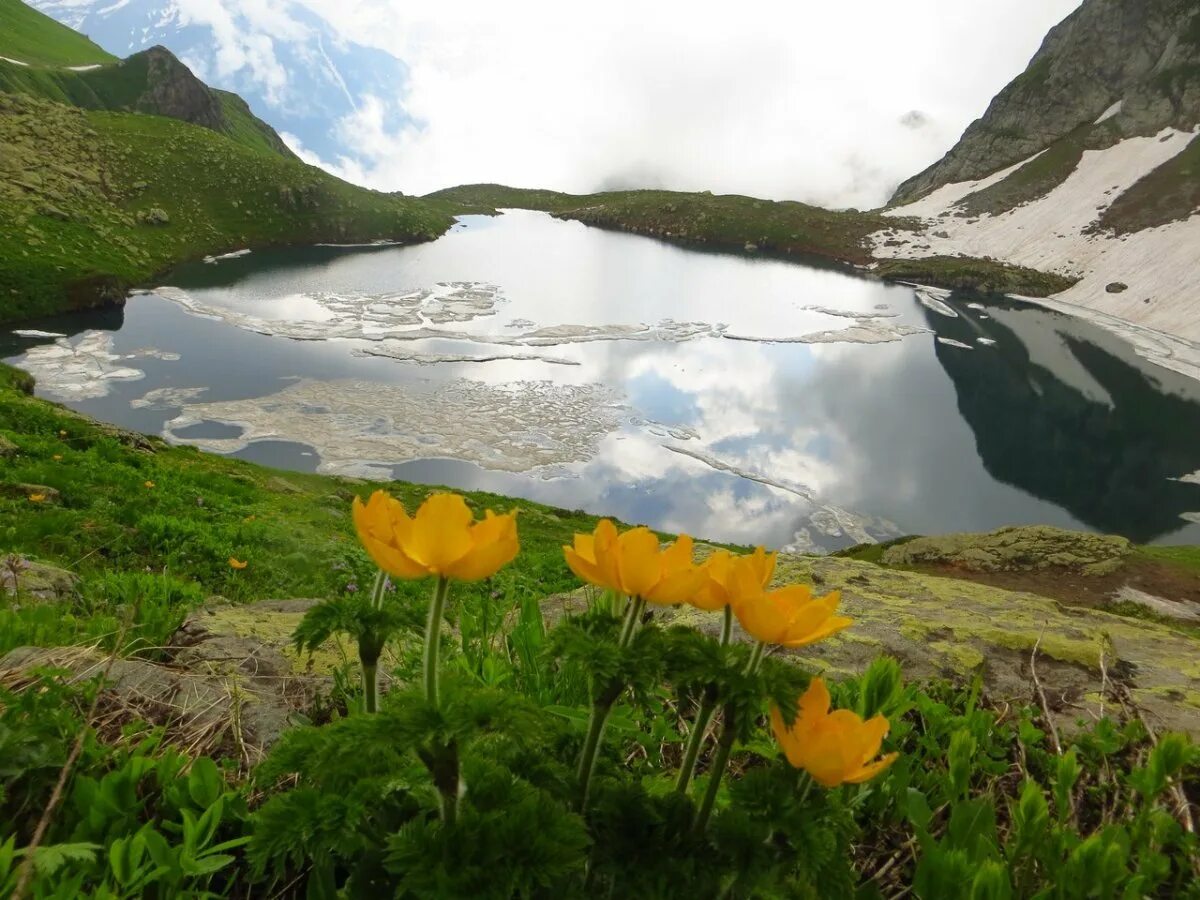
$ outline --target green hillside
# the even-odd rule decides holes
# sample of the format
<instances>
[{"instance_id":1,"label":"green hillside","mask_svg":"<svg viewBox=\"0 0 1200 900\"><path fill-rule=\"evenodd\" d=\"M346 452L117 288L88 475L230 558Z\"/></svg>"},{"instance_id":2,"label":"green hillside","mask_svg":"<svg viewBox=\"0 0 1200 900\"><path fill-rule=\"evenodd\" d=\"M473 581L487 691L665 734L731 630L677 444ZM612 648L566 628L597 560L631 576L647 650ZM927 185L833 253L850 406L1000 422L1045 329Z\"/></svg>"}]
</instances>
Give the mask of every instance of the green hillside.
<instances>
[{"instance_id":1,"label":"green hillside","mask_svg":"<svg viewBox=\"0 0 1200 900\"><path fill-rule=\"evenodd\" d=\"M0 0L0 55L36 66L77 66L115 62L116 58L102 49L87 38L17 0Z\"/></svg>"},{"instance_id":2,"label":"green hillside","mask_svg":"<svg viewBox=\"0 0 1200 900\"><path fill-rule=\"evenodd\" d=\"M428 240L448 229L452 218L419 201L360 189L294 159L246 147L210 130L156 116L86 111L22 95L0 94L0 218L8 224L0 235L0 320L11 320L117 300L127 288L183 259L244 247L321 241Z\"/></svg>"},{"instance_id":3,"label":"green hillside","mask_svg":"<svg viewBox=\"0 0 1200 900\"><path fill-rule=\"evenodd\" d=\"M452 225L452 203L425 201L358 188L298 160L270 126L255 117L240 96L207 87L167 50L157 47L118 61L81 36L15 0L0 0L0 55L19 62L0 60L0 222L0 321L11 321L60 311L121 302L128 288L183 260L245 247L331 241L430 240ZM76 72L66 66L93 66Z\"/></svg>"}]
</instances>

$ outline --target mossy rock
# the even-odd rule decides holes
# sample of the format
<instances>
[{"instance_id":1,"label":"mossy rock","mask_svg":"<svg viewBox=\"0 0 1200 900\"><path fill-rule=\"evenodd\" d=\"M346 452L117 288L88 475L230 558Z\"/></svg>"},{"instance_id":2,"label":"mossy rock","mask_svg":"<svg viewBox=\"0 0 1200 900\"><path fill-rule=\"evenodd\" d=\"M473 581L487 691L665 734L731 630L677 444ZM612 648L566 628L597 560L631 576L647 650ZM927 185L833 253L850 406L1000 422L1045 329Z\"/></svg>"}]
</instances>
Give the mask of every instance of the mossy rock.
<instances>
[{"instance_id":1,"label":"mossy rock","mask_svg":"<svg viewBox=\"0 0 1200 900\"><path fill-rule=\"evenodd\" d=\"M919 538L889 547L883 552L881 561L887 566L910 567L925 565L944 565L978 572L1033 571L1061 568L1084 574L1105 575L1117 570L1134 549L1129 541L1122 537L1072 532L1048 526L1023 526L1006 528L984 534L958 534Z\"/></svg>"},{"instance_id":2,"label":"mossy rock","mask_svg":"<svg viewBox=\"0 0 1200 900\"><path fill-rule=\"evenodd\" d=\"M313 599L268 600L242 605L233 605L214 597L206 606L189 617L172 640L172 645L181 648L175 655L175 664L210 673L236 673L273 678L309 678L328 680L336 669L357 660L357 651L349 641L330 641L312 653L297 651L292 642L292 635L307 611L322 601Z\"/></svg>"},{"instance_id":3,"label":"mossy rock","mask_svg":"<svg viewBox=\"0 0 1200 900\"><path fill-rule=\"evenodd\" d=\"M40 600L59 600L72 599L78 596L78 576L67 570L49 564L27 559L25 565L17 576L20 597L33 597ZM0 595L13 596L15 592L12 573L6 568L0 571Z\"/></svg>"},{"instance_id":4,"label":"mossy rock","mask_svg":"<svg viewBox=\"0 0 1200 900\"><path fill-rule=\"evenodd\" d=\"M1099 712L1104 680L1123 683L1155 729L1184 731L1200 736L1200 639L1161 624L1118 616L1094 609L1065 607L1051 599L962 580L887 568L850 559L780 556L775 584L809 583L820 593L838 589L843 594L840 612L853 618L855 625L831 639L789 654L814 669L843 676L861 672L877 657L886 654L898 659L910 681L941 677L964 679L981 674L987 694L1000 701L1034 702L1029 660L1037 645L1036 670L1063 728ZM721 616L687 607L654 608L654 616L665 624L687 624L714 636L719 632ZM592 590L586 589L543 601L545 617L551 622L586 608ZM735 627L736 639L750 639ZM1104 709L1114 712L1111 700Z\"/></svg>"}]
</instances>

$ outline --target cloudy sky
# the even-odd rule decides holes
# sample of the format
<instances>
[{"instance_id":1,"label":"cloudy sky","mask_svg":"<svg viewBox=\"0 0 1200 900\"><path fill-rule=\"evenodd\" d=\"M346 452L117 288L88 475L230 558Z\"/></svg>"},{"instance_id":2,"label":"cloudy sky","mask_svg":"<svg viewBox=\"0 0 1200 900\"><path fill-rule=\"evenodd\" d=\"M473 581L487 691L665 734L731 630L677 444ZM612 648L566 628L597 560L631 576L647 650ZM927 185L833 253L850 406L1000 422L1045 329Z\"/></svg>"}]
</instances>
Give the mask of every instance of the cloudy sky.
<instances>
[{"instance_id":1,"label":"cloudy sky","mask_svg":"<svg viewBox=\"0 0 1200 900\"><path fill-rule=\"evenodd\" d=\"M1023 69L1049 28L1078 6L1079 0L842 0L838 2L619 0L590 4L480 0L301 0L330 21L347 40L388 50L408 64L408 79L389 96L359 98L357 111L334 124L357 152L356 159L322 160L327 167L368 186L420 193L455 184L485 181L577 191L636 186L731 192L863 208L881 204L898 182L939 158L1000 88Z\"/></svg>"}]
</instances>

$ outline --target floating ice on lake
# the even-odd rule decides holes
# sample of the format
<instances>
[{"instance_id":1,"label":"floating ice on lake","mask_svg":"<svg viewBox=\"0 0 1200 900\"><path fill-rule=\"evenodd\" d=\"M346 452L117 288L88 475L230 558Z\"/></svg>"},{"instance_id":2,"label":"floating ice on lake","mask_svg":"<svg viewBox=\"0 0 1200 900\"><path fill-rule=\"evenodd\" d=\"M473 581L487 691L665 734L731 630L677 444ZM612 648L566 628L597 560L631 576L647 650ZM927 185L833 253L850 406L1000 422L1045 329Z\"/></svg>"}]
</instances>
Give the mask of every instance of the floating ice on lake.
<instances>
[{"instance_id":1,"label":"floating ice on lake","mask_svg":"<svg viewBox=\"0 0 1200 900\"><path fill-rule=\"evenodd\" d=\"M970 350L975 349L969 345L956 340L955 339L938 336L936 339L939 343L950 346L962 349Z\"/></svg>"},{"instance_id":2,"label":"floating ice on lake","mask_svg":"<svg viewBox=\"0 0 1200 900\"><path fill-rule=\"evenodd\" d=\"M118 364L126 359L155 358L176 361L180 356L151 348L143 348L127 354L115 354L112 333L90 329L73 338L58 338L52 343L30 347L16 364L35 377L39 387L49 395L66 400L94 399L108 395L112 382L140 380L146 373L140 369Z\"/></svg>"},{"instance_id":3,"label":"floating ice on lake","mask_svg":"<svg viewBox=\"0 0 1200 900\"><path fill-rule=\"evenodd\" d=\"M164 437L219 453L235 452L258 440L285 440L309 445L320 455L320 472L389 479L392 466L409 460L442 457L469 461L488 469L519 472L586 461L594 455L602 437L618 428L627 410L618 392L598 384L565 385L544 381L525 381L494 385L463 379L421 387L349 380L327 381L304 379L265 397L189 404L164 426ZM242 434L232 438L183 438L177 432L204 420L242 427Z\"/></svg>"},{"instance_id":4,"label":"floating ice on lake","mask_svg":"<svg viewBox=\"0 0 1200 900\"><path fill-rule=\"evenodd\" d=\"M978 337L975 342L985 346L991 346L996 344L996 341L992 339L984 337Z\"/></svg>"},{"instance_id":5,"label":"floating ice on lake","mask_svg":"<svg viewBox=\"0 0 1200 900\"><path fill-rule=\"evenodd\" d=\"M247 255L251 253L251 249L240 249L240 250L218 255L205 256L203 262L207 264L215 264L220 261L239 258Z\"/></svg>"},{"instance_id":6,"label":"floating ice on lake","mask_svg":"<svg viewBox=\"0 0 1200 900\"><path fill-rule=\"evenodd\" d=\"M16 329L11 332L16 336L28 338L62 338L67 336L62 333L42 331L35 329Z\"/></svg>"},{"instance_id":7,"label":"floating ice on lake","mask_svg":"<svg viewBox=\"0 0 1200 900\"><path fill-rule=\"evenodd\" d=\"M945 303L931 289L925 288L914 289L915 296L921 304L932 311L941 315L953 318L958 318L958 313L952 308ZM948 292L942 296L949 296Z\"/></svg>"}]
</instances>

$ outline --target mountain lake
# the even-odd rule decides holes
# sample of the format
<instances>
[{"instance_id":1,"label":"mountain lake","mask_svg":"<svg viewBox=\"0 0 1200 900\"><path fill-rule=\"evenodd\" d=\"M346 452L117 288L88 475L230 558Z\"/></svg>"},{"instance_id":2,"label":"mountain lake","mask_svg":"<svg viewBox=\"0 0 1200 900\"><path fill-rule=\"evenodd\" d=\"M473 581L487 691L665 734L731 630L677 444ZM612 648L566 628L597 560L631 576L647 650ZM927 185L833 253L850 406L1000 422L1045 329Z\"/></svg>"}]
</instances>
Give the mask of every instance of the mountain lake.
<instances>
[{"instance_id":1,"label":"mountain lake","mask_svg":"<svg viewBox=\"0 0 1200 900\"><path fill-rule=\"evenodd\" d=\"M1140 359L1122 339L1087 322L1022 301L890 285L844 271L749 255L701 252L521 210L495 217L469 216L439 240L418 246L316 247L255 251L182 266L119 309L28 322L0 334L0 356L37 376L37 393L117 425L276 467L500 492L716 540L819 552L904 534L983 530L1029 522L1122 534L1139 542L1200 543L1200 383Z\"/></svg>"}]
</instances>

